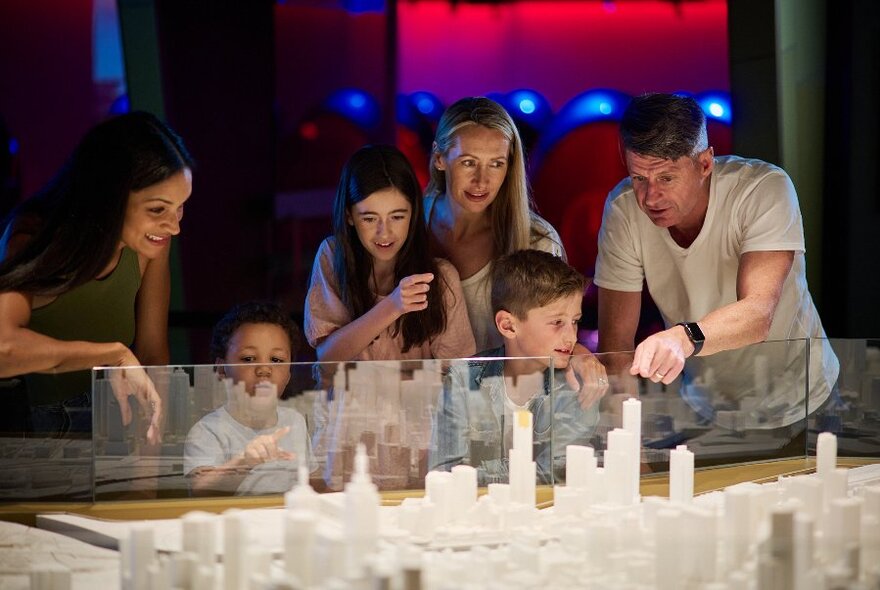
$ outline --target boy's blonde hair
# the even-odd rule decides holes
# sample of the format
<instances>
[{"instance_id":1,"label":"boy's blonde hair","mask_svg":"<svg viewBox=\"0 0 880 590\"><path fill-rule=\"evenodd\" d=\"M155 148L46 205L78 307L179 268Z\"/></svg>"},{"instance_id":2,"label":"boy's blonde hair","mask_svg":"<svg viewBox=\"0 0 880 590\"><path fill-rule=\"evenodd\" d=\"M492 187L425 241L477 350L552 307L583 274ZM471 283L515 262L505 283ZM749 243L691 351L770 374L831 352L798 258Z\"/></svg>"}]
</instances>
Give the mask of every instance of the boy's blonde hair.
<instances>
[{"instance_id":1,"label":"boy's blonde hair","mask_svg":"<svg viewBox=\"0 0 880 590\"><path fill-rule=\"evenodd\" d=\"M491 299L493 313L503 310L511 313L518 318L524 320L531 309L545 306L559 299L575 293L583 294L586 284L585 277L558 257L544 251L525 249L503 256L494 262L493 269Z\"/></svg>"}]
</instances>

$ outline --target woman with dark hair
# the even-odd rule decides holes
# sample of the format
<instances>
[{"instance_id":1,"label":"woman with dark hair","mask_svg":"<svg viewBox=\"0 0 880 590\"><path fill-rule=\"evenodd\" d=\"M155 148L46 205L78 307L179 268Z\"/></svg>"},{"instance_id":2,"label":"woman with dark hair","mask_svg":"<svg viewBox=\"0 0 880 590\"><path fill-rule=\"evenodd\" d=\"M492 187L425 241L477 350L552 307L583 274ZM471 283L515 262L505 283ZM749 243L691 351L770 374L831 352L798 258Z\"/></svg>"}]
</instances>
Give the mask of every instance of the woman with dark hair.
<instances>
[{"instance_id":1,"label":"woman with dark hair","mask_svg":"<svg viewBox=\"0 0 880 590\"><path fill-rule=\"evenodd\" d=\"M131 366L168 364L167 320L170 292L169 250L171 237L179 233L184 204L191 192L191 158L180 138L152 114L135 112L104 121L87 133L56 177L39 193L16 208L6 221L0 252L0 377L26 375L30 411L28 431L58 435L91 429L90 400L91 378L88 370L95 366ZM132 392L144 408L153 407L149 439L157 440L161 402L143 368L125 370L125 383L115 383L114 392L120 403L125 424L131 420L127 397Z\"/></svg>"},{"instance_id":2,"label":"woman with dark hair","mask_svg":"<svg viewBox=\"0 0 880 590\"><path fill-rule=\"evenodd\" d=\"M333 223L334 235L323 242L315 259L305 310L305 334L321 361L457 358L474 354L475 346L457 273L451 263L430 257L422 207L422 195L416 176L404 155L394 147L377 145L360 148L344 166L334 203Z\"/></svg>"}]
</instances>

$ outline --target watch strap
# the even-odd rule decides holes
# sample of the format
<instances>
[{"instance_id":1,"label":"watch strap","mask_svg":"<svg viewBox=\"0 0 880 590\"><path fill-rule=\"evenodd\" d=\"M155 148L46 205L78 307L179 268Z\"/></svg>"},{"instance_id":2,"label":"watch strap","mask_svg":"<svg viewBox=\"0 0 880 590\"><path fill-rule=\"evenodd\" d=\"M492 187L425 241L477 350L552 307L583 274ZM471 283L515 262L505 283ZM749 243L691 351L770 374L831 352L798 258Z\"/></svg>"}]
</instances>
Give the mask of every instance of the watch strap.
<instances>
[{"instance_id":1,"label":"watch strap","mask_svg":"<svg viewBox=\"0 0 880 590\"><path fill-rule=\"evenodd\" d=\"M692 356L696 356L701 350L705 342L705 338L699 326L696 322L681 322L676 325L682 326L686 334L693 345L694 349Z\"/></svg>"}]
</instances>

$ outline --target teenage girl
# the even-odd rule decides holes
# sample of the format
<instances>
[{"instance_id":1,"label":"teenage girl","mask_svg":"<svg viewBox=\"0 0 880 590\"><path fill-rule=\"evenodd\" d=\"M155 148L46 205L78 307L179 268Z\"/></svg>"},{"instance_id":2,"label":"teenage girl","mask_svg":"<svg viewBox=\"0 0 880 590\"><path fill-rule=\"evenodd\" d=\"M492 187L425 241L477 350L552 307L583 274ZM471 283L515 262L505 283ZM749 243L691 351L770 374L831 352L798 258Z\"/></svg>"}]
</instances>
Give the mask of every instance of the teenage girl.
<instances>
[{"instance_id":1,"label":"teenage girl","mask_svg":"<svg viewBox=\"0 0 880 590\"><path fill-rule=\"evenodd\" d=\"M333 208L333 236L323 241L315 258L305 310L305 336L321 361L414 359L467 357L475 352L475 344L457 271L448 261L431 258L422 207L422 195L416 176L404 155L394 147L375 145L361 148L352 156L343 169Z\"/></svg>"}]
</instances>

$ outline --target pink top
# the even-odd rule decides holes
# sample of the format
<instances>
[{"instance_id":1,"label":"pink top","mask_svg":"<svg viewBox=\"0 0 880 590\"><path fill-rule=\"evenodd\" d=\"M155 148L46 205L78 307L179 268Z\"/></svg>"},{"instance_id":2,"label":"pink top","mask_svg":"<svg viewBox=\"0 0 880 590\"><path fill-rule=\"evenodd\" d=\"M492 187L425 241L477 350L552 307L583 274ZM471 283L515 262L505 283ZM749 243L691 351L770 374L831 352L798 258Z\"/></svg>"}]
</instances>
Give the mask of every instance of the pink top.
<instances>
[{"instance_id":1,"label":"pink top","mask_svg":"<svg viewBox=\"0 0 880 590\"><path fill-rule=\"evenodd\" d=\"M403 339L401 333L392 338L394 323L385 330L353 360L373 360L448 359L472 356L477 351L458 274L453 265L444 259L435 259L443 280L433 280L432 286L439 284L444 288L443 298L447 312L446 330L419 346L414 346L406 353L402 353ZM305 310L304 325L305 335L310 345L316 348L320 340L353 320L351 312L342 302L333 268L333 251L335 238L329 237L322 242L314 262ZM377 296L376 301L380 301L385 296Z\"/></svg>"}]
</instances>

